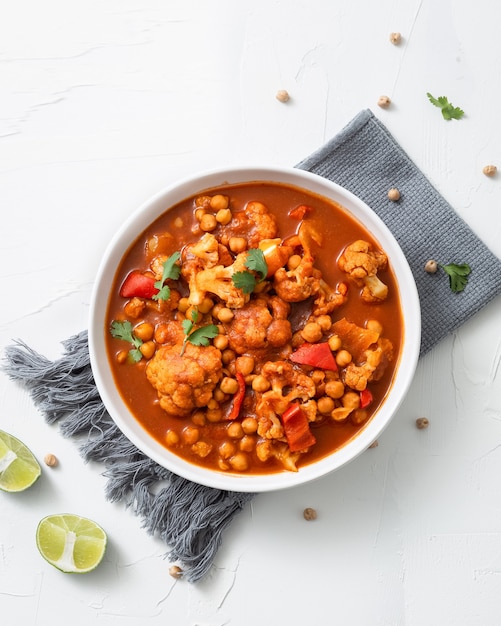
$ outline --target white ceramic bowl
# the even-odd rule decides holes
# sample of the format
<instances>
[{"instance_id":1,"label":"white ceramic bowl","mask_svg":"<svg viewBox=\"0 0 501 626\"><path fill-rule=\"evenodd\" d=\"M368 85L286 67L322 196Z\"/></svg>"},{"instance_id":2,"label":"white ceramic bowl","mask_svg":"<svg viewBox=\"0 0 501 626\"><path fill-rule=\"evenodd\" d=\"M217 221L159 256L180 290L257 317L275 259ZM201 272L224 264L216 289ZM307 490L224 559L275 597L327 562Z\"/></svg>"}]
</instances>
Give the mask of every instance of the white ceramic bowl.
<instances>
[{"instance_id":1,"label":"white ceramic bowl","mask_svg":"<svg viewBox=\"0 0 501 626\"><path fill-rule=\"evenodd\" d=\"M91 364L96 384L106 408L121 431L144 453L161 465L175 473L197 483L216 488L235 491L262 492L291 487L316 479L339 468L355 458L377 439L393 417L406 394L413 378L419 355L421 322L419 301L415 282L405 257L394 237L377 215L364 203L345 189L319 176L293 168L247 168L241 167L209 172L191 177L165 189L147 201L127 219L108 246L99 268L94 287L90 310L89 341ZM387 254L399 286L404 326L404 339L392 387L385 401L364 429L343 447L325 458L301 468L296 472L284 472L265 475L230 474L202 468L175 455L155 441L129 411L116 388L106 352L104 337L108 331L105 321L109 295L117 267L131 244L144 229L169 207L206 189L224 184L258 180L279 182L297 186L334 200L345 208L369 230Z\"/></svg>"}]
</instances>

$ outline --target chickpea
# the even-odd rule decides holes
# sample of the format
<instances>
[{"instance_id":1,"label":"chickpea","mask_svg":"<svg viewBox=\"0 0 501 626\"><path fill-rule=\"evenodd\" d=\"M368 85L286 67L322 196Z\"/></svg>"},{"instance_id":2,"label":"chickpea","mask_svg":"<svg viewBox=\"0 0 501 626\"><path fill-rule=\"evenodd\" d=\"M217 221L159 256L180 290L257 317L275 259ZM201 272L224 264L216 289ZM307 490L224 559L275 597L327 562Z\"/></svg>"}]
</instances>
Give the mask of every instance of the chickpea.
<instances>
[{"instance_id":1,"label":"chickpea","mask_svg":"<svg viewBox=\"0 0 501 626\"><path fill-rule=\"evenodd\" d=\"M204 215L206 215L206 212L204 208L199 208L195 210L195 217L199 223L200 223Z\"/></svg>"},{"instance_id":2,"label":"chickpea","mask_svg":"<svg viewBox=\"0 0 501 626\"><path fill-rule=\"evenodd\" d=\"M202 231L207 232L211 232L216 229L218 224L215 216L208 213L203 215L200 221L200 227Z\"/></svg>"},{"instance_id":3,"label":"chickpea","mask_svg":"<svg viewBox=\"0 0 501 626\"><path fill-rule=\"evenodd\" d=\"M219 309L217 313L217 318L220 322L225 323L227 323L234 319L234 313L231 309L227 307L222 307L224 308Z\"/></svg>"},{"instance_id":4,"label":"chickpea","mask_svg":"<svg viewBox=\"0 0 501 626\"><path fill-rule=\"evenodd\" d=\"M223 335L220 334L214 338L213 343L214 347L222 351L226 349L228 346L229 341L227 336Z\"/></svg>"},{"instance_id":5,"label":"chickpea","mask_svg":"<svg viewBox=\"0 0 501 626\"><path fill-rule=\"evenodd\" d=\"M360 395L353 391L348 391L342 396L341 401L343 407L347 408L358 409L360 405Z\"/></svg>"},{"instance_id":6,"label":"chickpea","mask_svg":"<svg viewBox=\"0 0 501 626\"><path fill-rule=\"evenodd\" d=\"M254 450L255 444L255 438L251 435L244 435L240 441L239 446L240 450L241 450L245 452L251 452Z\"/></svg>"},{"instance_id":7,"label":"chickpea","mask_svg":"<svg viewBox=\"0 0 501 626\"><path fill-rule=\"evenodd\" d=\"M207 420L206 421L206 416L204 412L200 410L199 411L195 411L191 416L191 420L194 425L200 427L205 425Z\"/></svg>"},{"instance_id":8,"label":"chickpea","mask_svg":"<svg viewBox=\"0 0 501 626\"><path fill-rule=\"evenodd\" d=\"M247 417L242 420L241 424L243 432L247 435L250 434L257 432L258 424L256 418L252 417Z\"/></svg>"},{"instance_id":9,"label":"chickpea","mask_svg":"<svg viewBox=\"0 0 501 626\"><path fill-rule=\"evenodd\" d=\"M364 423L368 418L368 412L364 409L357 409L352 413L350 417L352 422L357 425Z\"/></svg>"},{"instance_id":10,"label":"chickpea","mask_svg":"<svg viewBox=\"0 0 501 626\"><path fill-rule=\"evenodd\" d=\"M269 390L271 386L269 382L264 376L260 375L256 375L252 380L251 386L254 392L263 393Z\"/></svg>"},{"instance_id":11,"label":"chickpea","mask_svg":"<svg viewBox=\"0 0 501 626\"><path fill-rule=\"evenodd\" d=\"M194 321L194 319L198 318L198 313L197 306L192 305L191 304L185 312L185 318L191 321Z\"/></svg>"},{"instance_id":12,"label":"chickpea","mask_svg":"<svg viewBox=\"0 0 501 626\"><path fill-rule=\"evenodd\" d=\"M241 356L236 359L236 371L240 373L245 377L251 374L253 370L255 365L255 361L253 357L249 356Z\"/></svg>"},{"instance_id":13,"label":"chickpea","mask_svg":"<svg viewBox=\"0 0 501 626\"><path fill-rule=\"evenodd\" d=\"M214 303L211 298L207 297L206 296L198 306L198 311L202 314L206 314L210 312L213 307Z\"/></svg>"},{"instance_id":14,"label":"chickpea","mask_svg":"<svg viewBox=\"0 0 501 626\"><path fill-rule=\"evenodd\" d=\"M247 248L247 240L243 237L230 237L228 245L232 252L237 254L246 250Z\"/></svg>"},{"instance_id":15,"label":"chickpea","mask_svg":"<svg viewBox=\"0 0 501 626\"><path fill-rule=\"evenodd\" d=\"M154 341L146 341L148 342L142 344L139 348L140 351L143 356L147 359L151 359L152 358L154 354L156 349L156 345Z\"/></svg>"},{"instance_id":16,"label":"chickpea","mask_svg":"<svg viewBox=\"0 0 501 626\"><path fill-rule=\"evenodd\" d=\"M249 466L249 462L247 456L244 452L239 452L232 456L229 460L231 466L233 470L238 471L243 471L247 470Z\"/></svg>"},{"instance_id":17,"label":"chickpea","mask_svg":"<svg viewBox=\"0 0 501 626\"><path fill-rule=\"evenodd\" d=\"M327 382L325 386L325 391L326 395L334 399L338 399L342 397L344 393L344 384L339 380L333 380Z\"/></svg>"},{"instance_id":18,"label":"chickpea","mask_svg":"<svg viewBox=\"0 0 501 626\"><path fill-rule=\"evenodd\" d=\"M183 219L180 217L176 217L173 223L173 225L177 228L182 228L184 224Z\"/></svg>"},{"instance_id":19,"label":"chickpea","mask_svg":"<svg viewBox=\"0 0 501 626\"><path fill-rule=\"evenodd\" d=\"M401 195L399 190L396 188L391 188L388 192L388 199L391 201L396 202L400 199Z\"/></svg>"},{"instance_id":20,"label":"chickpea","mask_svg":"<svg viewBox=\"0 0 501 626\"><path fill-rule=\"evenodd\" d=\"M220 458L219 458L217 462L218 468L222 471L228 471L230 468L230 464L226 461Z\"/></svg>"},{"instance_id":21,"label":"chickpea","mask_svg":"<svg viewBox=\"0 0 501 626\"><path fill-rule=\"evenodd\" d=\"M213 397L216 402L217 400L218 406L222 403L226 401L228 398L228 394L226 394L220 389L222 388L216 388L213 393Z\"/></svg>"},{"instance_id":22,"label":"chickpea","mask_svg":"<svg viewBox=\"0 0 501 626\"><path fill-rule=\"evenodd\" d=\"M172 565L169 569L169 575L172 577L177 579L182 578L183 574L183 570L177 565Z\"/></svg>"},{"instance_id":23,"label":"chickpea","mask_svg":"<svg viewBox=\"0 0 501 626\"><path fill-rule=\"evenodd\" d=\"M378 320L371 319L366 321L366 328L381 335L383 331L383 329L382 325Z\"/></svg>"},{"instance_id":24,"label":"chickpea","mask_svg":"<svg viewBox=\"0 0 501 626\"><path fill-rule=\"evenodd\" d=\"M332 412L335 407L334 401L331 397L327 396L322 396L324 397L319 398L317 402L317 408L320 413L326 415Z\"/></svg>"},{"instance_id":25,"label":"chickpea","mask_svg":"<svg viewBox=\"0 0 501 626\"><path fill-rule=\"evenodd\" d=\"M233 350L229 349L225 349L222 354L222 361L224 365L229 365L235 358L235 353Z\"/></svg>"},{"instance_id":26,"label":"chickpea","mask_svg":"<svg viewBox=\"0 0 501 626\"><path fill-rule=\"evenodd\" d=\"M126 362L128 358L128 351L126 350L120 350L116 355L116 357L117 363L122 364Z\"/></svg>"},{"instance_id":27,"label":"chickpea","mask_svg":"<svg viewBox=\"0 0 501 626\"><path fill-rule=\"evenodd\" d=\"M188 425L182 430L182 436L184 443L191 445L197 442L200 436L200 432L198 428L194 426Z\"/></svg>"},{"instance_id":28,"label":"chickpea","mask_svg":"<svg viewBox=\"0 0 501 626\"><path fill-rule=\"evenodd\" d=\"M207 421L211 423L217 423L223 420L223 413L221 409L222 408L214 408L212 409L207 409L206 416Z\"/></svg>"},{"instance_id":29,"label":"chickpea","mask_svg":"<svg viewBox=\"0 0 501 626\"><path fill-rule=\"evenodd\" d=\"M347 350L343 349L337 352L336 357L336 362L339 367L344 367L349 364L352 360L352 356Z\"/></svg>"},{"instance_id":30,"label":"chickpea","mask_svg":"<svg viewBox=\"0 0 501 626\"><path fill-rule=\"evenodd\" d=\"M222 459L228 459L235 454L236 450L236 446L233 442L228 440L229 441L223 441L220 445L218 449L219 454Z\"/></svg>"},{"instance_id":31,"label":"chickpea","mask_svg":"<svg viewBox=\"0 0 501 626\"><path fill-rule=\"evenodd\" d=\"M337 335L332 335L328 340L329 348L330 346L331 351L335 352L341 349L342 343L341 338Z\"/></svg>"},{"instance_id":32,"label":"chickpea","mask_svg":"<svg viewBox=\"0 0 501 626\"><path fill-rule=\"evenodd\" d=\"M332 320L330 316L328 315L321 315L317 317L316 321L319 325L324 333L329 331L332 325Z\"/></svg>"},{"instance_id":33,"label":"chickpea","mask_svg":"<svg viewBox=\"0 0 501 626\"><path fill-rule=\"evenodd\" d=\"M324 370L314 370L311 374L311 378L315 384L317 386L323 383L325 379L326 375Z\"/></svg>"},{"instance_id":34,"label":"chickpea","mask_svg":"<svg viewBox=\"0 0 501 626\"><path fill-rule=\"evenodd\" d=\"M429 420L425 417L421 417L416 419L416 427L419 429L424 429L428 428L429 424Z\"/></svg>"},{"instance_id":35,"label":"chickpea","mask_svg":"<svg viewBox=\"0 0 501 626\"><path fill-rule=\"evenodd\" d=\"M236 393L238 389L238 383L236 379L229 377L224 377L220 384L220 388L223 393L227 394L232 395Z\"/></svg>"},{"instance_id":36,"label":"chickpea","mask_svg":"<svg viewBox=\"0 0 501 626\"><path fill-rule=\"evenodd\" d=\"M154 327L152 323L147 322L143 322L134 327L134 334L143 341L147 341L153 338L154 332Z\"/></svg>"},{"instance_id":37,"label":"chickpea","mask_svg":"<svg viewBox=\"0 0 501 626\"><path fill-rule=\"evenodd\" d=\"M192 452L198 456L204 458L208 456L212 450L212 445L207 442L203 441L199 441L194 444L191 447Z\"/></svg>"},{"instance_id":38,"label":"chickpea","mask_svg":"<svg viewBox=\"0 0 501 626\"><path fill-rule=\"evenodd\" d=\"M301 262L301 256L297 254L294 254L288 259L287 266L289 270L293 270L297 268Z\"/></svg>"},{"instance_id":39,"label":"chickpea","mask_svg":"<svg viewBox=\"0 0 501 626\"><path fill-rule=\"evenodd\" d=\"M179 444L179 436L176 432L175 430L169 429L165 434L165 443L169 446L175 446L178 442Z\"/></svg>"},{"instance_id":40,"label":"chickpea","mask_svg":"<svg viewBox=\"0 0 501 626\"><path fill-rule=\"evenodd\" d=\"M289 94L286 90L282 89L276 92L276 99L281 102L284 103L288 102L290 98Z\"/></svg>"},{"instance_id":41,"label":"chickpea","mask_svg":"<svg viewBox=\"0 0 501 626\"><path fill-rule=\"evenodd\" d=\"M220 405L214 397L212 397L207 403L207 408L211 410L218 409Z\"/></svg>"},{"instance_id":42,"label":"chickpea","mask_svg":"<svg viewBox=\"0 0 501 626\"><path fill-rule=\"evenodd\" d=\"M316 322L308 322L301 331L301 335L305 342L314 343L320 340L322 336L322 329L320 325Z\"/></svg>"},{"instance_id":43,"label":"chickpea","mask_svg":"<svg viewBox=\"0 0 501 626\"><path fill-rule=\"evenodd\" d=\"M195 200L195 206L197 207L201 207L208 208L210 205L211 200L211 196L205 195L200 195L202 196L198 196Z\"/></svg>"},{"instance_id":44,"label":"chickpea","mask_svg":"<svg viewBox=\"0 0 501 626\"><path fill-rule=\"evenodd\" d=\"M177 309L181 312L185 314L189 307L190 307L189 300L187 297L183 297L179 300L178 305Z\"/></svg>"},{"instance_id":45,"label":"chickpea","mask_svg":"<svg viewBox=\"0 0 501 626\"><path fill-rule=\"evenodd\" d=\"M316 519L317 517L317 511L310 507L306 507L303 512L303 516L306 521L312 521Z\"/></svg>"},{"instance_id":46,"label":"chickpea","mask_svg":"<svg viewBox=\"0 0 501 626\"><path fill-rule=\"evenodd\" d=\"M227 433L229 437L235 439L239 439L243 437L244 433L242 426L240 422L235 421L230 423L227 428Z\"/></svg>"},{"instance_id":47,"label":"chickpea","mask_svg":"<svg viewBox=\"0 0 501 626\"><path fill-rule=\"evenodd\" d=\"M228 224L231 220L232 218L232 214L230 209L221 209L217 211L216 216L216 221L221 224L224 225Z\"/></svg>"},{"instance_id":48,"label":"chickpea","mask_svg":"<svg viewBox=\"0 0 501 626\"><path fill-rule=\"evenodd\" d=\"M391 99L387 96L383 95L378 100L377 104L382 108L387 108L389 107L391 103Z\"/></svg>"},{"instance_id":49,"label":"chickpea","mask_svg":"<svg viewBox=\"0 0 501 626\"><path fill-rule=\"evenodd\" d=\"M217 194L212 196L210 200L210 207L215 210L227 209L229 205L229 198L221 194Z\"/></svg>"},{"instance_id":50,"label":"chickpea","mask_svg":"<svg viewBox=\"0 0 501 626\"><path fill-rule=\"evenodd\" d=\"M431 259L426 262L426 263L424 267L425 271L432 274L437 272L438 268L438 264L435 260Z\"/></svg>"}]
</instances>

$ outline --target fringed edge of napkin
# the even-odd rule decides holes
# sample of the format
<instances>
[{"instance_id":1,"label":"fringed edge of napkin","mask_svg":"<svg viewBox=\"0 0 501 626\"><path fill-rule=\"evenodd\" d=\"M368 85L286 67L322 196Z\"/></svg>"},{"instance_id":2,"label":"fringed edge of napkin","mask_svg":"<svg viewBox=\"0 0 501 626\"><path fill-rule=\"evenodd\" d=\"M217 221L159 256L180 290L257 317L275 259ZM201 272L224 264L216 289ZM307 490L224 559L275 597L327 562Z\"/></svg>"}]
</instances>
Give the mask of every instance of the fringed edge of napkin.
<instances>
[{"instance_id":1,"label":"fringed edge of napkin","mask_svg":"<svg viewBox=\"0 0 501 626\"><path fill-rule=\"evenodd\" d=\"M94 461L103 463L107 469L102 474L107 478L105 497L112 502L122 502L142 519L142 525L150 534L158 536L171 548L166 555L170 561L179 561L183 567L183 577L193 583L205 577L211 568L222 541L223 532L254 494L223 491L196 484L176 475L154 462L135 447L117 427L105 408L97 390L91 370L86 330L62 342L64 353L60 359L51 361L19 340L5 349L5 362L1 367L9 378L23 385L29 392L35 405L49 424L58 423L64 437L87 437L79 448L85 462Z\"/></svg>"}]
</instances>

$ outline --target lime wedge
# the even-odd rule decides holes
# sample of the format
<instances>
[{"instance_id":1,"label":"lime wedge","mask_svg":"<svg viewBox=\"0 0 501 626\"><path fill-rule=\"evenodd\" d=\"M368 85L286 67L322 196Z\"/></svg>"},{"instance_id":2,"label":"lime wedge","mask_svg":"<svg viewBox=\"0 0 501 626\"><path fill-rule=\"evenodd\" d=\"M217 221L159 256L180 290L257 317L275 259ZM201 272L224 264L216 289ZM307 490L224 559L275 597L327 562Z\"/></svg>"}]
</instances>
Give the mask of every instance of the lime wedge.
<instances>
[{"instance_id":1,"label":"lime wedge","mask_svg":"<svg viewBox=\"0 0 501 626\"><path fill-rule=\"evenodd\" d=\"M19 440L13 436L5 432L0 430L0 489L9 492L18 492L26 489L32 485L39 477L41 473L41 469L39 464L30 450Z\"/></svg>"},{"instance_id":2,"label":"lime wedge","mask_svg":"<svg viewBox=\"0 0 501 626\"><path fill-rule=\"evenodd\" d=\"M106 549L107 537L105 531L95 522L80 516L71 514L50 515L41 520L38 526L36 536L37 546L42 556L53 566L66 573L86 573L96 568L103 558Z\"/></svg>"}]
</instances>

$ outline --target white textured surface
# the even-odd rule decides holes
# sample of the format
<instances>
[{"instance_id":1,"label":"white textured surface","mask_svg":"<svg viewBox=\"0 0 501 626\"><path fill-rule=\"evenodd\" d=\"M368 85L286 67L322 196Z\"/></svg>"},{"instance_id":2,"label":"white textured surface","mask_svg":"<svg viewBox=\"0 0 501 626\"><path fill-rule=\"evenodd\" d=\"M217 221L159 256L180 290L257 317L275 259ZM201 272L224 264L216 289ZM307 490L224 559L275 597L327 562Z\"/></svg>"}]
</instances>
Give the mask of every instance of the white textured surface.
<instances>
[{"instance_id":1,"label":"white textured surface","mask_svg":"<svg viewBox=\"0 0 501 626\"><path fill-rule=\"evenodd\" d=\"M19 337L51 358L58 357L61 340L86 327L90 291L101 253L124 216L165 185L196 170L247 163L293 165L332 136L362 108L372 108L434 184L495 253L501 256L501 181L483 176L482 167L490 162L501 166L499 21L501 8L495 0L461 3L442 0L358 2L336 0L225 2L154 0L22 0L4 4L0 24L0 202L2 216L0 250L0 348ZM498 626L501 618L501 362L500 303L498 298L423 359L408 397L375 448L341 470L309 486L257 497L228 530L212 576L196 587L170 577L162 543L146 534L133 514L104 500L102 467L83 464L73 443L45 424L25 393L2 376L0 380L0 427L27 442L40 460L50 451L61 460L57 469L45 468L39 484L23 494L0 494L0 607L3 623L22 626L173 624L183 626L342 624L346 626ZM34 544L37 521L53 512L74 512L95 519L108 531L110 542L105 561L94 573L81 577L63 575L41 559ZM425 92L446 96L467 112L464 120L446 123L426 99ZM306 523L301 512L307 505L318 509L318 520ZM274 99L277 89L288 89L292 99L285 105ZM420 432L413 423L422 414L430 419L430 428ZM394 100L388 111L375 106L382 93ZM400 47L388 43L391 30L403 33Z\"/></svg>"}]
</instances>

